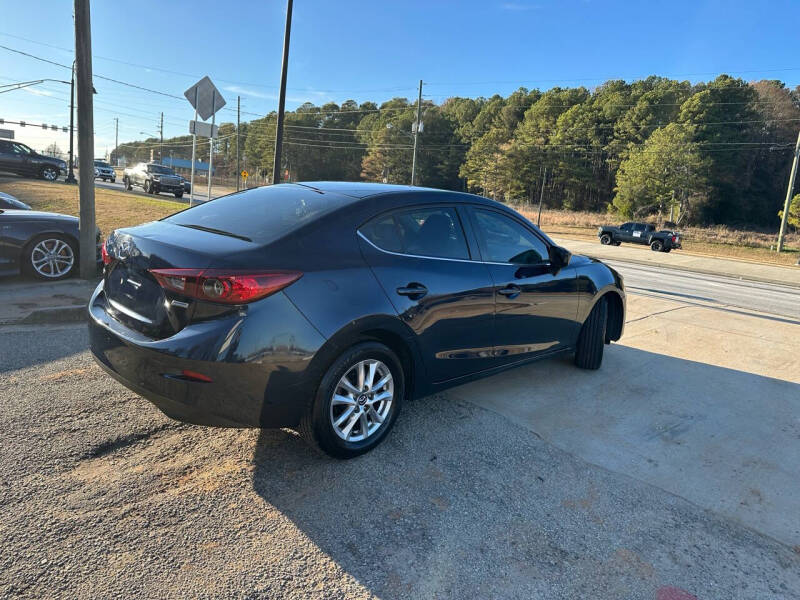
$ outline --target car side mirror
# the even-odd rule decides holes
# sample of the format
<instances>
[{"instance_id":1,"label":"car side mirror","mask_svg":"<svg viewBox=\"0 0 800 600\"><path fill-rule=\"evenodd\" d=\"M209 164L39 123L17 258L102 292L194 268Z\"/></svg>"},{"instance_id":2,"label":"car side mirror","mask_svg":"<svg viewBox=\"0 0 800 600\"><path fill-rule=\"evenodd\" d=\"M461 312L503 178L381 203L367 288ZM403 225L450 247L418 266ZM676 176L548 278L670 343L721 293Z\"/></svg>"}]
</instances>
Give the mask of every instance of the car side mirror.
<instances>
[{"instance_id":1,"label":"car side mirror","mask_svg":"<svg viewBox=\"0 0 800 600\"><path fill-rule=\"evenodd\" d=\"M549 246L549 255L551 266L556 273L569 264L572 256L571 252L565 248L558 246Z\"/></svg>"}]
</instances>

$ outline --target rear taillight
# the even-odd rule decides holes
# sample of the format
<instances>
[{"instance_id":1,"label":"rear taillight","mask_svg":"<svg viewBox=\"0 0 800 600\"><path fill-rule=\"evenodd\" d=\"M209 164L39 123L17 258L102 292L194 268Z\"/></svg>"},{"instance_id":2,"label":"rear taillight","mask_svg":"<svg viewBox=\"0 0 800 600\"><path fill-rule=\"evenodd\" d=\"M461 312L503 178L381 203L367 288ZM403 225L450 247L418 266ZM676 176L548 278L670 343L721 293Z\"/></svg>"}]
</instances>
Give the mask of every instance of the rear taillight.
<instances>
[{"instance_id":1,"label":"rear taillight","mask_svg":"<svg viewBox=\"0 0 800 600\"><path fill-rule=\"evenodd\" d=\"M112 261L112 260L107 248L108 240L107 240L101 244L101 253L102 261L104 265L109 265Z\"/></svg>"},{"instance_id":2,"label":"rear taillight","mask_svg":"<svg viewBox=\"0 0 800 600\"><path fill-rule=\"evenodd\" d=\"M673 234L672 238L672 242L676 242L677 240L677 236L674 236Z\"/></svg>"},{"instance_id":3,"label":"rear taillight","mask_svg":"<svg viewBox=\"0 0 800 600\"><path fill-rule=\"evenodd\" d=\"M205 269L155 269L149 271L163 288L187 296L202 300L231 304L240 304L254 301L270 295L290 285L302 276L301 272L268 271Z\"/></svg>"}]
</instances>

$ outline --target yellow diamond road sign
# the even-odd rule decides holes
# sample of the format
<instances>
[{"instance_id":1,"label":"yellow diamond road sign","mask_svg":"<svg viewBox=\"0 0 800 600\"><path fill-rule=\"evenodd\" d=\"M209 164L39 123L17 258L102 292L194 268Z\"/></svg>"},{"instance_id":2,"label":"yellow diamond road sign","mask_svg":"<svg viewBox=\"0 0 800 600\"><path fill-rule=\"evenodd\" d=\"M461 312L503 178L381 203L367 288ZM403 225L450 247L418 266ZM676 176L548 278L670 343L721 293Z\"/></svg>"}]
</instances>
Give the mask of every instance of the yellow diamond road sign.
<instances>
[{"instance_id":1,"label":"yellow diamond road sign","mask_svg":"<svg viewBox=\"0 0 800 600\"><path fill-rule=\"evenodd\" d=\"M242 170L241 172L241 176L244 178L247 178L249 174L248 173L246 170Z\"/></svg>"}]
</instances>

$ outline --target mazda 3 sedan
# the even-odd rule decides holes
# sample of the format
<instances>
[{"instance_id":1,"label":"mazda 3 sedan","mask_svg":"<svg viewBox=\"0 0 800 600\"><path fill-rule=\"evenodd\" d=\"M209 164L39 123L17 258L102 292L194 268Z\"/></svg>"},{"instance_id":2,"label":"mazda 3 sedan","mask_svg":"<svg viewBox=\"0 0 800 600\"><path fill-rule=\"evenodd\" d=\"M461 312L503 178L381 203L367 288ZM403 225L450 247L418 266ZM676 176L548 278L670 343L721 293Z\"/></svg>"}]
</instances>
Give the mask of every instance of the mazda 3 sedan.
<instances>
[{"instance_id":1,"label":"mazda 3 sedan","mask_svg":"<svg viewBox=\"0 0 800 600\"><path fill-rule=\"evenodd\" d=\"M542 358L571 352L579 368L598 369L605 345L622 337L626 297L621 277L604 263L568 253L509 207L475 195L423 188L377 184L325 182L277 185L238 192L183 211L159 221L114 231L103 246L104 276L89 302L90 347L99 364L117 380L147 399L172 418L201 425L240 427L292 427L328 454L344 459L375 448L392 428L404 401Z\"/></svg>"}]
</instances>

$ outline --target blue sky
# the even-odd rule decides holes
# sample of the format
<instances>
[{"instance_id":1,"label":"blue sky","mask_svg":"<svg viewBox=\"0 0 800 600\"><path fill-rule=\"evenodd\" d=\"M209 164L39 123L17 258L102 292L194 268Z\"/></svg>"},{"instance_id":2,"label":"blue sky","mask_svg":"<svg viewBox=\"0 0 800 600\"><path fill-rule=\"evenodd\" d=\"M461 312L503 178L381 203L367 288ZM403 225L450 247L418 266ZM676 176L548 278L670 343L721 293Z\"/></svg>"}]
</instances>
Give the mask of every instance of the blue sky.
<instances>
[{"instance_id":1,"label":"blue sky","mask_svg":"<svg viewBox=\"0 0 800 600\"><path fill-rule=\"evenodd\" d=\"M634 79L654 73L698 82L725 72L750 80L779 79L792 86L800 84L800 57L796 52L800 4L797 0L630 2L603 0L361 1L295 0L286 106L293 108L304 101L385 100L395 96L415 97L418 79L426 81L424 96L438 102L450 96L506 95L520 86L545 89L557 85L595 85L610 78ZM276 107L285 11L285 1L140 0L135 2L92 1L94 73L179 95L199 77L208 73L227 99L229 109L235 109L237 95L241 95L243 112L263 114ZM114 145L114 117L120 117L120 142L156 134L160 111L165 112L165 137L186 133L193 112L188 102L138 91L96 79L95 114L96 156ZM0 0L0 44L61 63L72 63L72 2L65 0ZM67 125L69 86L49 83L0 95L0 119ZM69 71L0 49L0 84L43 78L69 79ZM28 128L17 131L17 137L40 149L53 141L66 149L67 135ZM221 120L235 120L235 111L222 111Z\"/></svg>"}]
</instances>

